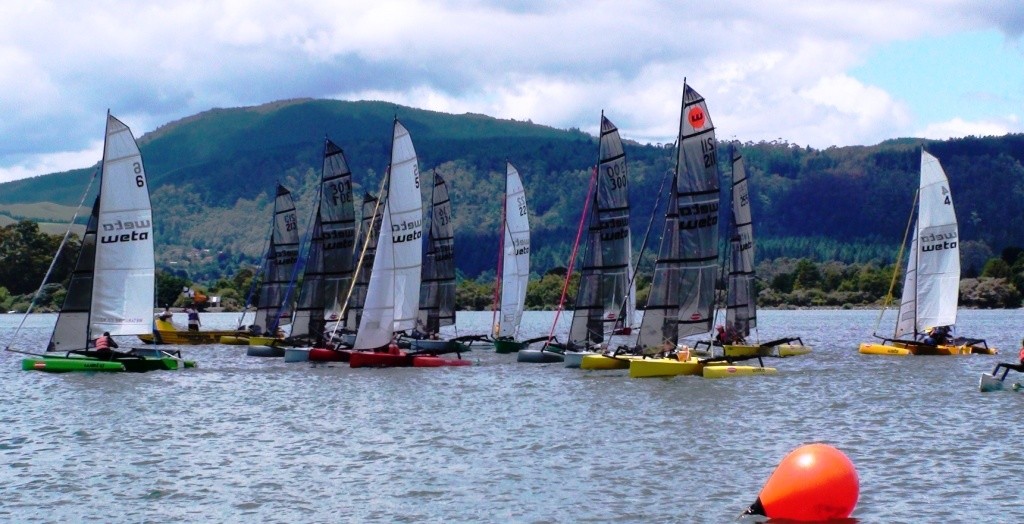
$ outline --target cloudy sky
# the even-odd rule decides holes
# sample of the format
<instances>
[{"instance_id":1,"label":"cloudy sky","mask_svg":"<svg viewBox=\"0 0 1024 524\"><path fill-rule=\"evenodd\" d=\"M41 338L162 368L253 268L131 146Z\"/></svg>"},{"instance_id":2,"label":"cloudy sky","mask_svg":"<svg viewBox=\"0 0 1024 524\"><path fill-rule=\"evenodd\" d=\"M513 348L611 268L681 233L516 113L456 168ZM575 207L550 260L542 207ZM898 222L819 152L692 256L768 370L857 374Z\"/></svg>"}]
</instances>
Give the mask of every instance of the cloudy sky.
<instances>
[{"instance_id":1,"label":"cloudy sky","mask_svg":"<svg viewBox=\"0 0 1024 524\"><path fill-rule=\"evenodd\" d=\"M655 143L674 140L684 77L706 99L720 138L779 140L815 147L877 143L888 138L993 135L1024 131L1024 11L1018 0L721 0L705 1L601 0L382 0L364 1L299 0L279 1L184 0L150 2L134 0L52 1L23 0L0 3L0 182L90 165L99 159L104 115L108 108L140 135L170 121L216 107L236 107L296 97L381 100L452 113L473 112L595 133L602 108L629 139Z\"/></svg>"}]
</instances>

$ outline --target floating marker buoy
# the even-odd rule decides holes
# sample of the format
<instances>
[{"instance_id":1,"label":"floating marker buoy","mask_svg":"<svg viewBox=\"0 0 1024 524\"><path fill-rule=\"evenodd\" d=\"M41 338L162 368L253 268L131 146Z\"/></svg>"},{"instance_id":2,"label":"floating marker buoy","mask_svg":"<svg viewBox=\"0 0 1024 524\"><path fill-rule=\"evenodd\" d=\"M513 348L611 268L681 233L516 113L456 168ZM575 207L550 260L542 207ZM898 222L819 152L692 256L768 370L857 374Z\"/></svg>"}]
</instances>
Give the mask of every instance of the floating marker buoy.
<instances>
[{"instance_id":1,"label":"floating marker buoy","mask_svg":"<svg viewBox=\"0 0 1024 524\"><path fill-rule=\"evenodd\" d=\"M773 519L785 519L797 521L816 521L848 518L855 508L859 495L859 482L855 467L846 455L834 447L824 444L810 444L799 447L784 458L769 478L755 502L745 513L763 515Z\"/></svg>"}]
</instances>

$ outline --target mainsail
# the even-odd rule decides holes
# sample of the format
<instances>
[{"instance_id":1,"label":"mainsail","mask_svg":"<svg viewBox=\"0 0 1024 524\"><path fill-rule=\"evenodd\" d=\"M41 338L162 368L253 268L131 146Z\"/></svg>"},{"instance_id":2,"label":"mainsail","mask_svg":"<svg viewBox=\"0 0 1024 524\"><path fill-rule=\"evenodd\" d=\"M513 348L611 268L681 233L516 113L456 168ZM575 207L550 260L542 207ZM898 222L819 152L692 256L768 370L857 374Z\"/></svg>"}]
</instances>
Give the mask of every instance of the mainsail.
<instances>
[{"instance_id":1,"label":"mainsail","mask_svg":"<svg viewBox=\"0 0 1024 524\"><path fill-rule=\"evenodd\" d=\"M525 300L530 270L530 228L524 188L518 172L511 163L507 163L505 198L503 210L503 229L500 277L499 319L495 331L498 337L516 337L525 305Z\"/></svg>"},{"instance_id":2,"label":"mainsail","mask_svg":"<svg viewBox=\"0 0 1024 524\"><path fill-rule=\"evenodd\" d=\"M422 280L420 294L420 305L418 322L428 333L437 333L440 327L455 324L455 310L456 278L454 254L454 232L452 220L452 207L447 186L442 176L435 171L432 191L431 218L430 230L428 236L427 249L423 263Z\"/></svg>"},{"instance_id":3,"label":"mainsail","mask_svg":"<svg viewBox=\"0 0 1024 524\"><path fill-rule=\"evenodd\" d=\"M382 222L362 316L357 332L355 348L366 349L382 347L391 341L395 332L414 328L418 312L421 275L423 214L419 172L417 158L410 135L401 123L395 119L388 189L382 212Z\"/></svg>"},{"instance_id":4,"label":"mainsail","mask_svg":"<svg viewBox=\"0 0 1024 524\"><path fill-rule=\"evenodd\" d=\"M344 299L349 290L353 271L353 248L355 239L351 173L342 150L330 140L326 140L322 172L314 225L301 288L296 306L291 337L315 341L326 329L326 320L335 320L339 318Z\"/></svg>"},{"instance_id":5,"label":"mainsail","mask_svg":"<svg viewBox=\"0 0 1024 524\"><path fill-rule=\"evenodd\" d=\"M734 149L731 161L732 173L731 199L732 203L732 219L730 223L730 256L728 269L726 323L727 332L747 337L756 325L756 308L753 227L747 178L742 158L738 150Z\"/></svg>"},{"instance_id":6,"label":"mainsail","mask_svg":"<svg viewBox=\"0 0 1024 524\"><path fill-rule=\"evenodd\" d=\"M292 286L300 245L296 211L290 191L278 184L276 191L272 233L262 276L259 299L255 315L254 324L269 333L273 333L281 323L282 318L290 318L289 306L285 302Z\"/></svg>"},{"instance_id":7,"label":"mainsail","mask_svg":"<svg viewBox=\"0 0 1024 524\"><path fill-rule=\"evenodd\" d=\"M960 264L957 221L947 178L938 160L922 149L917 215L907 268L895 337L924 332L928 327L951 326L955 324L957 315L960 271Z\"/></svg>"},{"instance_id":8,"label":"mainsail","mask_svg":"<svg viewBox=\"0 0 1024 524\"><path fill-rule=\"evenodd\" d=\"M155 283L152 214L147 180L140 151L129 128L116 118L108 114L107 119L100 188L82 242L82 246L48 349L52 351L67 351L86 348L90 341L107 332L113 335L151 334Z\"/></svg>"},{"instance_id":9,"label":"mainsail","mask_svg":"<svg viewBox=\"0 0 1024 524\"><path fill-rule=\"evenodd\" d=\"M689 86L684 84L675 182L669 205L659 258L656 262L651 291L637 344L641 347L661 346L666 343L676 344L679 338L710 331L713 318L714 289L718 263L718 231L719 187L717 167L717 145L713 126L703 97Z\"/></svg>"},{"instance_id":10,"label":"mainsail","mask_svg":"<svg viewBox=\"0 0 1024 524\"><path fill-rule=\"evenodd\" d=\"M618 130L602 113L597 182L590 211L587 240L573 317L570 327L569 337L570 341L596 343L602 342L606 333L611 333L616 326L629 325L630 321L622 318L632 311L629 305L631 281L631 240L629 224L628 183L626 160Z\"/></svg>"}]
</instances>

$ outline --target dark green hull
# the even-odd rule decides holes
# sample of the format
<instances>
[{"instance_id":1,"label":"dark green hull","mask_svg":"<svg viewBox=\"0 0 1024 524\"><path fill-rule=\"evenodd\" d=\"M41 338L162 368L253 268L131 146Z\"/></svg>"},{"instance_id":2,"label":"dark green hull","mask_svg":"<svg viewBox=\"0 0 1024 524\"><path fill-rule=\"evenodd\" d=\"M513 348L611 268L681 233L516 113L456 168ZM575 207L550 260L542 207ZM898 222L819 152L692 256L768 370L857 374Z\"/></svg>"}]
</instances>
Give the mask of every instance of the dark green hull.
<instances>
[{"instance_id":1,"label":"dark green hull","mask_svg":"<svg viewBox=\"0 0 1024 524\"><path fill-rule=\"evenodd\" d=\"M510 339L499 339L494 339L494 344L495 352L501 354L505 354L517 352L527 347L528 344Z\"/></svg>"}]
</instances>

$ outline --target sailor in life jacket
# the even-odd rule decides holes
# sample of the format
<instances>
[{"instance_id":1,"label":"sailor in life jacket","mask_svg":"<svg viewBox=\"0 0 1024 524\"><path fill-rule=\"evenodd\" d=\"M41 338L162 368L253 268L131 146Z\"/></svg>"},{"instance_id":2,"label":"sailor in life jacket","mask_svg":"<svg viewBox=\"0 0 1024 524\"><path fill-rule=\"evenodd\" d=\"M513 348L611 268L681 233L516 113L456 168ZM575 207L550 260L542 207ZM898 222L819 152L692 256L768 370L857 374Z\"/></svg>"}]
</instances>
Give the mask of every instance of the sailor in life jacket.
<instances>
[{"instance_id":1,"label":"sailor in life jacket","mask_svg":"<svg viewBox=\"0 0 1024 524\"><path fill-rule=\"evenodd\" d=\"M95 344L95 351L101 356L110 356L113 352L113 348L119 348L118 344L112 338L108 332L104 332L101 336L96 339Z\"/></svg>"},{"instance_id":2,"label":"sailor in life jacket","mask_svg":"<svg viewBox=\"0 0 1024 524\"><path fill-rule=\"evenodd\" d=\"M1017 364L1005 363L998 363L992 372L992 376L996 376L1001 367L1005 369L1000 380L1003 380L1010 369L1020 372L1024 372L1024 340L1022 340L1022 345L1018 355L1019 362Z\"/></svg>"}]
</instances>

